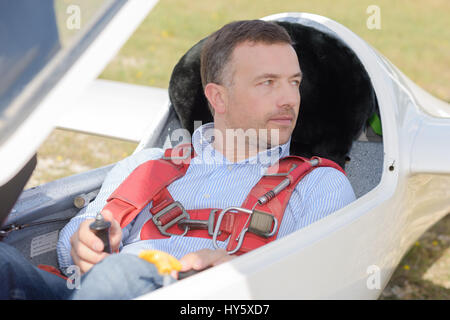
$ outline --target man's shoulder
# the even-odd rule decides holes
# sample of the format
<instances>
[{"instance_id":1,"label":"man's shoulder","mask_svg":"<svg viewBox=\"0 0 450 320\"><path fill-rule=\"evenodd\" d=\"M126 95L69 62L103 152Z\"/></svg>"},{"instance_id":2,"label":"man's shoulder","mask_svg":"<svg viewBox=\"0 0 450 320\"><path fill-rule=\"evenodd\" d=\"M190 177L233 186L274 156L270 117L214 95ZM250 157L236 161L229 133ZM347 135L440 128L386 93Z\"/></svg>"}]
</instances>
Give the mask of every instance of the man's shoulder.
<instances>
[{"instance_id":1,"label":"man's shoulder","mask_svg":"<svg viewBox=\"0 0 450 320\"><path fill-rule=\"evenodd\" d=\"M318 180L316 181L327 180L337 180L348 181L348 180L345 174L344 174L340 171L332 167L318 167L311 171L305 178L308 178L312 180Z\"/></svg>"},{"instance_id":2,"label":"man's shoulder","mask_svg":"<svg viewBox=\"0 0 450 320\"><path fill-rule=\"evenodd\" d=\"M354 192L350 182L346 175L338 170L331 167L320 167L313 170L307 175L304 178L299 185L301 184L301 188L307 193L323 193L344 194L350 198L355 198Z\"/></svg>"},{"instance_id":3,"label":"man's shoulder","mask_svg":"<svg viewBox=\"0 0 450 320\"><path fill-rule=\"evenodd\" d=\"M129 156L123 159L116 164L116 167L122 171L122 169L130 173L140 165L148 161L153 160L159 159L164 155L164 150L160 148L147 148L136 152Z\"/></svg>"},{"instance_id":4,"label":"man's shoulder","mask_svg":"<svg viewBox=\"0 0 450 320\"><path fill-rule=\"evenodd\" d=\"M136 152L127 158L130 158L130 161L138 162L142 163L147 161L152 160L158 159L162 157L164 153L164 150L160 148L147 148Z\"/></svg>"}]
</instances>

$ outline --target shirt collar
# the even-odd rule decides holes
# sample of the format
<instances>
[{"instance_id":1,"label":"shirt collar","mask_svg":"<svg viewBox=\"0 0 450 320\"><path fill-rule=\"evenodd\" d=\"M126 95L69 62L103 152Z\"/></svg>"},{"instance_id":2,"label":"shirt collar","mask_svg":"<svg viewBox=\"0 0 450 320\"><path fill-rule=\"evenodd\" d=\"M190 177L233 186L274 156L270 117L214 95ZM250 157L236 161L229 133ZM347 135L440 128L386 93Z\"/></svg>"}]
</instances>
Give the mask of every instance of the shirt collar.
<instances>
[{"instance_id":1,"label":"shirt collar","mask_svg":"<svg viewBox=\"0 0 450 320\"><path fill-rule=\"evenodd\" d=\"M276 146L270 149L262 151L255 156L235 163L230 161L219 151L213 148L212 143L214 140L214 123L210 122L199 127L193 132L192 141L193 147L197 155L198 161L207 164L222 164L226 165L245 164L258 164L267 167L271 166L281 158L289 155L289 151L291 139L285 144ZM195 159L193 159L195 164Z\"/></svg>"}]
</instances>

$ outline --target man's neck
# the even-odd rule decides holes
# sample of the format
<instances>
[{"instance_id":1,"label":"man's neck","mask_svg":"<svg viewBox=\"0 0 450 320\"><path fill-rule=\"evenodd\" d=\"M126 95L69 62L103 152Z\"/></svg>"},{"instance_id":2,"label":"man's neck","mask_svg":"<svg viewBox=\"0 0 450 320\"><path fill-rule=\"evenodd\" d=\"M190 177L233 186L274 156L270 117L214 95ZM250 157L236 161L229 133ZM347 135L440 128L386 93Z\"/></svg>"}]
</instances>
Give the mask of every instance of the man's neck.
<instances>
[{"instance_id":1,"label":"man's neck","mask_svg":"<svg viewBox=\"0 0 450 320\"><path fill-rule=\"evenodd\" d=\"M212 147L216 150L220 152L228 161L236 163L254 157L259 153L267 150L271 148L265 144L261 144L256 141L251 141L254 142L250 144L246 136L240 136L232 134L227 134L222 130L215 128L215 129L220 131L221 133L216 135L214 140L212 143Z\"/></svg>"}]
</instances>

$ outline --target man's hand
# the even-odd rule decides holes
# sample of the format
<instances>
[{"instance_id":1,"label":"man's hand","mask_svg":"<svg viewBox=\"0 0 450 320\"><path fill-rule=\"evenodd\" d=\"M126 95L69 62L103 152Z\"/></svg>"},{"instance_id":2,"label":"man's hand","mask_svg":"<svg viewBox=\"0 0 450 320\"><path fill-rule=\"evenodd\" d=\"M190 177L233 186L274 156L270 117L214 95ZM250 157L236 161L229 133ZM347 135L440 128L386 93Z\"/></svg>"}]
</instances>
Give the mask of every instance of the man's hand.
<instances>
[{"instance_id":1,"label":"man's hand","mask_svg":"<svg viewBox=\"0 0 450 320\"><path fill-rule=\"evenodd\" d=\"M198 251L189 253L184 256L180 259L182 266L181 273L192 269L195 270L202 270L209 267L214 266L231 260L236 256L229 255L226 250L222 249L213 250L209 249L203 249Z\"/></svg>"},{"instance_id":2,"label":"man's hand","mask_svg":"<svg viewBox=\"0 0 450 320\"><path fill-rule=\"evenodd\" d=\"M82 273L87 272L91 267L99 262L109 255L103 251L104 247L103 242L90 230L89 226L95 219L87 219L82 222L79 228L72 236L70 240L71 246L71 255L74 262L80 269ZM111 213L107 211L103 211L102 213L104 220L111 222L111 227L109 231L109 235L110 245L113 252L116 252L119 248L122 237L122 231L118 222L113 217Z\"/></svg>"}]
</instances>

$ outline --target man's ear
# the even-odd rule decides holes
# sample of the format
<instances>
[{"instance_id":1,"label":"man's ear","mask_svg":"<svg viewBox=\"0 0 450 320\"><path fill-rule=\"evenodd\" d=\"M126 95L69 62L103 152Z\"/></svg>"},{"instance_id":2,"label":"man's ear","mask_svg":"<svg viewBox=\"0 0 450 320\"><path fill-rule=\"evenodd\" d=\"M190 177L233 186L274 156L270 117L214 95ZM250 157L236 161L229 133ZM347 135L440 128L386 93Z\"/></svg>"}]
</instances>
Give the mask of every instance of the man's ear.
<instances>
[{"instance_id":1,"label":"man's ear","mask_svg":"<svg viewBox=\"0 0 450 320\"><path fill-rule=\"evenodd\" d=\"M227 94L225 87L222 86L214 83L209 83L205 86L204 93L205 95L215 112L220 114L225 112L228 99Z\"/></svg>"}]
</instances>

